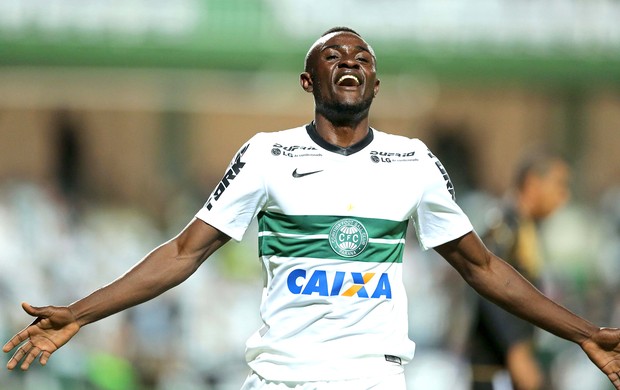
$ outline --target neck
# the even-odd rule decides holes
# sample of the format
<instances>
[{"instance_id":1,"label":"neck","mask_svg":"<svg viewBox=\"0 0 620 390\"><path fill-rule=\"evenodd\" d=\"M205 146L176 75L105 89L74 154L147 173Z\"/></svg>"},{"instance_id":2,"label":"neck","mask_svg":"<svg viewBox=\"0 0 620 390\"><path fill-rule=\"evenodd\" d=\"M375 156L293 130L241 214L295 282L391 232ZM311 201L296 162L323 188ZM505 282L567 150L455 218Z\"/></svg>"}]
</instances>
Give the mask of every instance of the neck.
<instances>
[{"instance_id":1,"label":"neck","mask_svg":"<svg viewBox=\"0 0 620 390\"><path fill-rule=\"evenodd\" d=\"M334 123L321 114L315 114L315 124L317 133L326 141L331 144L344 148L349 147L361 141L368 134L369 128L369 121L367 116L359 120L347 122L346 123L342 122Z\"/></svg>"}]
</instances>

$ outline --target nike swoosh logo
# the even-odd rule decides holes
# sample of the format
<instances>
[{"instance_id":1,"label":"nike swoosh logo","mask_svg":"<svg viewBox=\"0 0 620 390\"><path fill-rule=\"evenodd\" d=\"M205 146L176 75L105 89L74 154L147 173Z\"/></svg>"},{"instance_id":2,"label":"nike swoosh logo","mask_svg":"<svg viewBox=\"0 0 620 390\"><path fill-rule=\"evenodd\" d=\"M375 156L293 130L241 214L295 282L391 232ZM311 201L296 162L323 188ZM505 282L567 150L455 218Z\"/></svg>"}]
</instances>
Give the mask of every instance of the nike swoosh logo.
<instances>
[{"instance_id":1,"label":"nike swoosh logo","mask_svg":"<svg viewBox=\"0 0 620 390\"><path fill-rule=\"evenodd\" d=\"M295 178L300 178L309 175L321 172L324 170L311 171L311 172L298 173L296 168L291 175Z\"/></svg>"}]
</instances>

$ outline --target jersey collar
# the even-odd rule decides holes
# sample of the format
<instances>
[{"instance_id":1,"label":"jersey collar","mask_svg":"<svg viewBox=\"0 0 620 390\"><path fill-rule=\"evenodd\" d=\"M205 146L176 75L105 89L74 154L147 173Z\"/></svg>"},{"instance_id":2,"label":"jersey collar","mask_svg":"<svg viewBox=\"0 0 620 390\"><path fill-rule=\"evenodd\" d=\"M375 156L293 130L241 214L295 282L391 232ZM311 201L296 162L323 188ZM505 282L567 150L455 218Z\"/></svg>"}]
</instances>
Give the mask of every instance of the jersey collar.
<instances>
[{"instance_id":1,"label":"jersey collar","mask_svg":"<svg viewBox=\"0 0 620 390\"><path fill-rule=\"evenodd\" d=\"M318 133L315 124L313 120L312 122L305 127L309 136L314 142L325 150L346 156L351 155L361 150L367 146L372 142L374 138L374 134L372 128L369 127L369 130L366 136L361 140L355 144L345 148L332 144L323 139Z\"/></svg>"}]
</instances>

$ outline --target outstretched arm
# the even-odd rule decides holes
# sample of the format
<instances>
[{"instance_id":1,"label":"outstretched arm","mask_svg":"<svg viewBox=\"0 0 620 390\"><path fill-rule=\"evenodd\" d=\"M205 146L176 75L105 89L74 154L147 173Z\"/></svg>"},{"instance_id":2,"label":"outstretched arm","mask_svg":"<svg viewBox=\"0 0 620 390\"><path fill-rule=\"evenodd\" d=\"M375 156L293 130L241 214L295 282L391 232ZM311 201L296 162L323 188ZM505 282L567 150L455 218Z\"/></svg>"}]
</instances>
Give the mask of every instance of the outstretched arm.
<instances>
[{"instance_id":1,"label":"outstretched arm","mask_svg":"<svg viewBox=\"0 0 620 390\"><path fill-rule=\"evenodd\" d=\"M616 388L620 390L620 329L599 328L547 298L508 264L490 252L484 245L475 232L471 232L460 238L437 247L436 251L446 259L478 293L514 314L558 336L579 344L593 362L605 373Z\"/></svg>"},{"instance_id":2,"label":"outstretched arm","mask_svg":"<svg viewBox=\"0 0 620 390\"><path fill-rule=\"evenodd\" d=\"M194 219L178 236L156 248L126 273L111 283L97 290L91 294L65 307L50 306L38 308L25 303L21 305L27 313L37 318L27 327L18 333L4 345L3 351L8 352L23 342L8 363L6 368L13 369L22 361L20 368L26 370L35 359L40 356L40 364L46 364L51 354L70 340L83 326L153 298L186 280L202 263L208 257L229 240L228 236L200 220Z\"/></svg>"}]
</instances>

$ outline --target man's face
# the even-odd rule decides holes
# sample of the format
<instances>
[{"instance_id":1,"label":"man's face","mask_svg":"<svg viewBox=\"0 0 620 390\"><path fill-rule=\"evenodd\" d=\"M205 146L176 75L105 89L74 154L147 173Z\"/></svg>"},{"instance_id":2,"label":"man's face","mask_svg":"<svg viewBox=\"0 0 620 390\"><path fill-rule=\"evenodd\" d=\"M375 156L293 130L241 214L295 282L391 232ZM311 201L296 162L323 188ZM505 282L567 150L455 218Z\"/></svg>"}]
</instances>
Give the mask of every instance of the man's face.
<instances>
[{"instance_id":1,"label":"man's face","mask_svg":"<svg viewBox=\"0 0 620 390\"><path fill-rule=\"evenodd\" d=\"M329 118L334 117L354 117L360 115L367 115L370 106L379 88L379 81L376 76L376 61L372 50L363 39L354 34L346 32L338 32L328 35L317 41L311 50L308 60L308 70L301 75L302 87L307 91L313 93L317 111Z\"/></svg>"},{"instance_id":2,"label":"man's face","mask_svg":"<svg viewBox=\"0 0 620 390\"><path fill-rule=\"evenodd\" d=\"M537 206L534 211L534 218L541 219L547 217L567 202L570 196L570 170L566 163L562 161L555 161L544 175L537 178L535 186L537 193Z\"/></svg>"}]
</instances>

